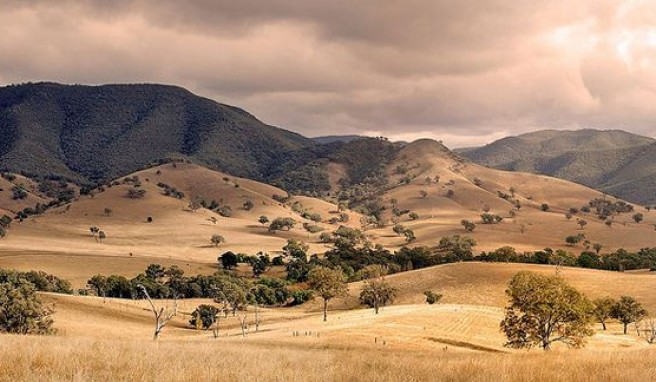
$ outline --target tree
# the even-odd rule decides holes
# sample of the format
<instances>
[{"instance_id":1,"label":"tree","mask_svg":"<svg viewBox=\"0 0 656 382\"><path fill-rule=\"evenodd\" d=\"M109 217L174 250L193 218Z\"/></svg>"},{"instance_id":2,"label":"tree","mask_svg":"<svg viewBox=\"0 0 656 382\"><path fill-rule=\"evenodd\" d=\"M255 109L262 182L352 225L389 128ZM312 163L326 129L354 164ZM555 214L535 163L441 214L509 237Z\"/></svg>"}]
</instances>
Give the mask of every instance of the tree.
<instances>
[{"instance_id":1,"label":"tree","mask_svg":"<svg viewBox=\"0 0 656 382\"><path fill-rule=\"evenodd\" d=\"M582 347L585 343L585 337L594 334L590 327L592 316L592 305L587 298L560 278L556 276L545 276L525 271L517 274L511 279L506 293L510 299L510 305L506 307L505 317L500 325L508 340L505 346L513 348L530 348L537 345L545 350L549 350L554 342L562 342L571 347Z\"/></svg>"},{"instance_id":2,"label":"tree","mask_svg":"<svg viewBox=\"0 0 656 382\"><path fill-rule=\"evenodd\" d=\"M21 277L10 277L8 281L0 283L0 333L27 334L48 334L53 331L52 327L53 321L51 317L53 310L43 305L36 291L35 285Z\"/></svg>"},{"instance_id":3,"label":"tree","mask_svg":"<svg viewBox=\"0 0 656 382\"><path fill-rule=\"evenodd\" d=\"M314 291L323 299L323 322L327 321L327 309L328 301L333 298L342 296L346 294L347 290L342 271L338 269L332 269L320 266L319 266L312 269L308 274L308 286Z\"/></svg>"},{"instance_id":4,"label":"tree","mask_svg":"<svg viewBox=\"0 0 656 382\"><path fill-rule=\"evenodd\" d=\"M475 230L476 226L476 224L468 220L464 219L462 221L461 219L461 224L467 232L472 232Z\"/></svg>"},{"instance_id":5,"label":"tree","mask_svg":"<svg viewBox=\"0 0 656 382\"><path fill-rule=\"evenodd\" d=\"M250 211L254 206L254 204L252 200L250 198L243 203L242 208L246 211Z\"/></svg>"},{"instance_id":6,"label":"tree","mask_svg":"<svg viewBox=\"0 0 656 382\"><path fill-rule=\"evenodd\" d=\"M416 220L420 218L419 214L415 212L410 212L409 215L408 215L411 220Z\"/></svg>"},{"instance_id":7,"label":"tree","mask_svg":"<svg viewBox=\"0 0 656 382\"><path fill-rule=\"evenodd\" d=\"M375 279L365 282L360 294L360 302L374 309L375 314L378 314L380 306L386 306L393 301L397 290L382 279Z\"/></svg>"},{"instance_id":8,"label":"tree","mask_svg":"<svg viewBox=\"0 0 656 382\"><path fill-rule=\"evenodd\" d=\"M542 211L547 212L550 210L550 206L548 204L544 203L542 203L540 208Z\"/></svg>"},{"instance_id":9,"label":"tree","mask_svg":"<svg viewBox=\"0 0 656 382\"><path fill-rule=\"evenodd\" d=\"M598 255L603 248L603 245L599 243L595 243L594 245L593 243L593 248Z\"/></svg>"},{"instance_id":10,"label":"tree","mask_svg":"<svg viewBox=\"0 0 656 382\"><path fill-rule=\"evenodd\" d=\"M106 237L107 237L105 232L101 230L102 231L98 231L98 241L102 243L102 241L106 239Z\"/></svg>"},{"instance_id":11,"label":"tree","mask_svg":"<svg viewBox=\"0 0 656 382\"><path fill-rule=\"evenodd\" d=\"M215 234L211 236L211 243L216 247L220 244L225 242L226 241L224 236L217 234Z\"/></svg>"},{"instance_id":12,"label":"tree","mask_svg":"<svg viewBox=\"0 0 656 382\"><path fill-rule=\"evenodd\" d=\"M199 330L205 330L209 329L213 327L217 319L220 310L214 306L206 304L201 304L192 312L190 321L189 322L192 326Z\"/></svg>"},{"instance_id":13,"label":"tree","mask_svg":"<svg viewBox=\"0 0 656 382\"><path fill-rule=\"evenodd\" d=\"M6 215L2 215L4 216L0 217L0 227L7 228L7 229L11 227L11 224L13 220L10 216Z\"/></svg>"},{"instance_id":14,"label":"tree","mask_svg":"<svg viewBox=\"0 0 656 382\"><path fill-rule=\"evenodd\" d=\"M112 212L113 212L111 208L106 208L108 207L104 208L104 212L105 216L109 217L110 215L111 217Z\"/></svg>"},{"instance_id":15,"label":"tree","mask_svg":"<svg viewBox=\"0 0 656 382\"><path fill-rule=\"evenodd\" d=\"M577 224L579 224L582 230L583 228L584 230L585 225L587 225L587 221L583 219L579 219L577 222Z\"/></svg>"},{"instance_id":16,"label":"tree","mask_svg":"<svg viewBox=\"0 0 656 382\"><path fill-rule=\"evenodd\" d=\"M168 311L163 307L158 310L155 306L146 288L143 284L138 284L137 286L142 292L148 301L155 318L155 328L154 333L153 340L157 340L161 332L168 323L173 317L177 315L177 300L174 300L172 309Z\"/></svg>"},{"instance_id":17,"label":"tree","mask_svg":"<svg viewBox=\"0 0 656 382\"><path fill-rule=\"evenodd\" d=\"M292 229L293 229L296 224L296 220L290 217L282 218L283 217L279 217L274 219L271 223L269 227L269 231L273 232L281 230L285 230L288 231Z\"/></svg>"},{"instance_id":18,"label":"tree","mask_svg":"<svg viewBox=\"0 0 656 382\"><path fill-rule=\"evenodd\" d=\"M455 235L447 237L442 237L438 244L437 251L444 254L452 257L456 261L460 261L470 259L472 256L473 247L477 244L475 240L466 236Z\"/></svg>"},{"instance_id":19,"label":"tree","mask_svg":"<svg viewBox=\"0 0 656 382\"><path fill-rule=\"evenodd\" d=\"M269 220L267 216L262 215L262 216L259 217L258 222L263 225L267 225L265 224L269 223Z\"/></svg>"},{"instance_id":20,"label":"tree","mask_svg":"<svg viewBox=\"0 0 656 382\"><path fill-rule=\"evenodd\" d=\"M223 269L230 270L231 270L237 267L239 259L237 255L231 251L228 251L221 255L219 258L220 261Z\"/></svg>"},{"instance_id":21,"label":"tree","mask_svg":"<svg viewBox=\"0 0 656 382\"><path fill-rule=\"evenodd\" d=\"M96 236L100 230L98 227L94 226L93 226L89 228L90 232L91 232L93 237L94 237L97 241Z\"/></svg>"},{"instance_id":22,"label":"tree","mask_svg":"<svg viewBox=\"0 0 656 382\"><path fill-rule=\"evenodd\" d=\"M436 303L440 301L443 296L442 294L438 294L434 292L429 290L430 291L425 291L424 294L426 297L426 302L431 305Z\"/></svg>"},{"instance_id":23,"label":"tree","mask_svg":"<svg viewBox=\"0 0 656 382\"><path fill-rule=\"evenodd\" d=\"M413 231L409 229L405 229L403 232L403 234L405 237L406 242L409 243L417 239Z\"/></svg>"},{"instance_id":24,"label":"tree","mask_svg":"<svg viewBox=\"0 0 656 382\"><path fill-rule=\"evenodd\" d=\"M623 324L623 332L626 336L629 323L638 321L647 315L647 312L642 305L635 298L628 296L622 296L619 301L616 302L612 309L611 316L619 321Z\"/></svg>"},{"instance_id":25,"label":"tree","mask_svg":"<svg viewBox=\"0 0 656 382\"><path fill-rule=\"evenodd\" d=\"M398 236L402 236L405 230L406 230L405 226L404 226L400 224L396 224L393 228L393 232L397 234Z\"/></svg>"},{"instance_id":26,"label":"tree","mask_svg":"<svg viewBox=\"0 0 656 382\"><path fill-rule=\"evenodd\" d=\"M632 216L632 217L635 222L638 223L642 222L644 218L644 215L641 213L637 213Z\"/></svg>"},{"instance_id":27,"label":"tree","mask_svg":"<svg viewBox=\"0 0 656 382\"><path fill-rule=\"evenodd\" d=\"M419 193L420 193L420 197L422 198L426 198L428 194L425 190L420 190Z\"/></svg>"},{"instance_id":28,"label":"tree","mask_svg":"<svg viewBox=\"0 0 656 382\"><path fill-rule=\"evenodd\" d=\"M603 331L607 329L606 325L606 321L611 317L613 309L617 302L613 299L609 297L599 298L594 300L593 303L594 308L593 313L597 321L602 324Z\"/></svg>"}]
</instances>

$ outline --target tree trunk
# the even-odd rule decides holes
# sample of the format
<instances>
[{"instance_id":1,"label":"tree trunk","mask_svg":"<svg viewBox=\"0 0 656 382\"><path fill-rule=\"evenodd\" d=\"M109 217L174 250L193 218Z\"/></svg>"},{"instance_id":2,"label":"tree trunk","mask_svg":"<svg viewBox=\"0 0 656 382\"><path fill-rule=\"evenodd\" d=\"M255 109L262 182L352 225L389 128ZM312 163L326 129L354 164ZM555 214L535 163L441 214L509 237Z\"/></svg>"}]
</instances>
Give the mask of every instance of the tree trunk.
<instances>
[{"instance_id":1,"label":"tree trunk","mask_svg":"<svg viewBox=\"0 0 656 382\"><path fill-rule=\"evenodd\" d=\"M327 320L327 306L328 300L326 299L324 299L323 310L323 321L326 322Z\"/></svg>"},{"instance_id":2,"label":"tree trunk","mask_svg":"<svg viewBox=\"0 0 656 382\"><path fill-rule=\"evenodd\" d=\"M545 340L543 340L543 350L548 351L551 349L551 344L549 340L547 339Z\"/></svg>"},{"instance_id":3,"label":"tree trunk","mask_svg":"<svg viewBox=\"0 0 656 382\"><path fill-rule=\"evenodd\" d=\"M375 314L377 315L379 312L379 306L377 302L374 302L374 306Z\"/></svg>"},{"instance_id":4,"label":"tree trunk","mask_svg":"<svg viewBox=\"0 0 656 382\"><path fill-rule=\"evenodd\" d=\"M623 323L623 334L626 335L627 333L628 327L628 323Z\"/></svg>"},{"instance_id":5,"label":"tree trunk","mask_svg":"<svg viewBox=\"0 0 656 382\"><path fill-rule=\"evenodd\" d=\"M602 327L604 331L607 330L606 324L603 320L602 323L601 321Z\"/></svg>"}]
</instances>

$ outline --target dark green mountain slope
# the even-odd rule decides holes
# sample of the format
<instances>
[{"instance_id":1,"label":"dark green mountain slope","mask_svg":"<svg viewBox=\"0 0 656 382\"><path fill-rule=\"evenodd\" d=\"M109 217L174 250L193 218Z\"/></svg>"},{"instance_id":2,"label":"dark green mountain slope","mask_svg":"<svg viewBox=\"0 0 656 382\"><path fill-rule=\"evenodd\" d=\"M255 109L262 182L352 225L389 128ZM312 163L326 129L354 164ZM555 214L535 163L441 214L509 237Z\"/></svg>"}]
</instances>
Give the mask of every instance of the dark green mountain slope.
<instances>
[{"instance_id":1,"label":"dark green mountain slope","mask_svg":"<svg viewBox=\"0 0 656 382\"><path fill-rule=\"evenodd\" d=\"M69 86L50 83L37 83L0 88L0 169L41 176L54 175L64 176L80 181L94 181L112 179L137 170L163 158L186 158L200 164L236 175L257 179L265 178L265 171L273 163L285 160L289 152L315 145L313 141L298 134L266 125L244 110L197 96L182 88L160 85Z\"/></svg>"},{"instance_id":2,"label":"dark green mountain slope","mask_svg":"<svg viewBox=\"0 0 656 382\"><path fill-rule=\"evenodd\" d=\"M506 170L540 173L565 179L586 185L637 203L656 203L656 193L653 186L656 185L656 140L617 130L602 131L586 129L575 131L541 131L518 136L505 138L479 148L461 150L459 154L479 164Z\"/></svg>"}]
</instances>

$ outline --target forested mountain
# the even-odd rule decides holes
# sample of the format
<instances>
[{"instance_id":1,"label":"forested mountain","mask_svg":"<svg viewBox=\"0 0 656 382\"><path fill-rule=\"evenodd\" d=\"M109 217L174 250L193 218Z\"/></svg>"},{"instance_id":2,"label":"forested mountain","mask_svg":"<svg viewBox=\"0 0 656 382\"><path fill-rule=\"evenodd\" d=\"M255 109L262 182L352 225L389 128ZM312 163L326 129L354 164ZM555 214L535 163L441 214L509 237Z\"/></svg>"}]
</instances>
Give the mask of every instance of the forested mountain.
<instances>
[{"instance_id":1,"label":"forested mountain","mask_svg":"<svg viewBox=\"0 0 656 382\"><path fill-rule=\"evenodd\" d=\"M264 170L273 162L280 161L290 152L316 144L313 141L298 134L264 124L246 111L197 96L182 88L162 85L136 85L70 86L51 83L37 83L0 88L0 169L40 176L57 175L84 182L107 180L133 172L157 161L168 158L183 158L236 175L259 179L265 178Z\"/></svg>"},{"instance_id":2,"label":"forested mountain","mask_svg":"<svg viewBox=\"0 0 656 382\"><path fill-rule=\"evenodd\" d=\"M618 130L601 131L587 129L575 131L562 131L546 130L513 137L508 137L479 148L461 150L460 154L479 164L506 170L533 172L562 178L589 186L631 201L645 204L656 203L656 193L653 188L656 184L656 140Z\"/></svg>"}]
</instances>

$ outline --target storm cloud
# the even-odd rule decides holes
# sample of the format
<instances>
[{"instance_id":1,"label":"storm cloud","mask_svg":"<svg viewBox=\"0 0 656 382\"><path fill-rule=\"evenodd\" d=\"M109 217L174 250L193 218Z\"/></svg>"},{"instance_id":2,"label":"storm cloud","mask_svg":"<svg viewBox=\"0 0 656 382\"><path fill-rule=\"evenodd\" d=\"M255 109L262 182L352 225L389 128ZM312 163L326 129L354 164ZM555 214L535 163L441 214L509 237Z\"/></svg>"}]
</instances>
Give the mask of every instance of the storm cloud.
<instances>
[{"instance_id":1,"label":"storm cloud","mask_svg":"<svg viewBox=\"0 0 656 382\"><path fill-rule=\"evenodd\" d=\"M151 82L179 85L217 101L243 107L268 123L310 135L358 133L409 140L424 136L443 140L450 146L478 145L500 137L539 129L618 128L649 136L656 135L656 5L651 0L541 0L528 1L478 0L335 1L247 0L196 0L72 1L5 0L0 2L0 84L43 80L84 84Z\"/></svg>"}]
</instances>

